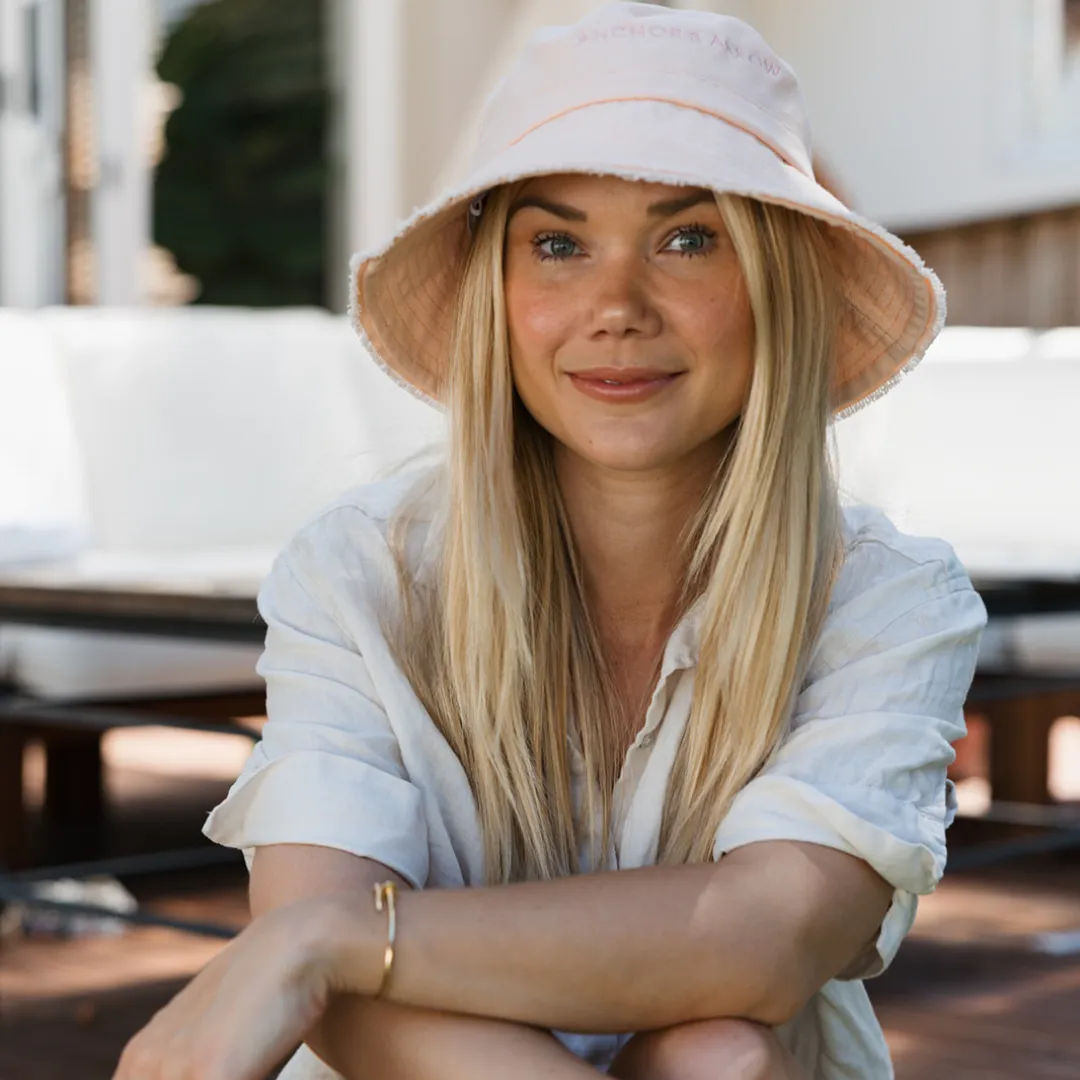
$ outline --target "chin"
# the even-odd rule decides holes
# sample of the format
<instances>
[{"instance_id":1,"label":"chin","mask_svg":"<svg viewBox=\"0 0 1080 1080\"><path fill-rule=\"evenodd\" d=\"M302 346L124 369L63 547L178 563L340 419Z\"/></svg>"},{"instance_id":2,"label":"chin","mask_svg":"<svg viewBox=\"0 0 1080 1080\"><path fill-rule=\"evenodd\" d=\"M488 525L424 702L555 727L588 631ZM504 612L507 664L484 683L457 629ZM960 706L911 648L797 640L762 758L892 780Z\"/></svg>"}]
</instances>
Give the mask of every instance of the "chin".
<instances>
[{"instance_id":1,"label":"chin","mask_svg":"<svg viewBox=\"0 0 1080 1080\"><path fill-rule=\"evenodd\" d=\"M606 443L599 445L595 444L573 447L575 453L593 466L619 472L650 472L672 466L686 453L686 448L635 444Z\"/></svg>"}]
</instances>

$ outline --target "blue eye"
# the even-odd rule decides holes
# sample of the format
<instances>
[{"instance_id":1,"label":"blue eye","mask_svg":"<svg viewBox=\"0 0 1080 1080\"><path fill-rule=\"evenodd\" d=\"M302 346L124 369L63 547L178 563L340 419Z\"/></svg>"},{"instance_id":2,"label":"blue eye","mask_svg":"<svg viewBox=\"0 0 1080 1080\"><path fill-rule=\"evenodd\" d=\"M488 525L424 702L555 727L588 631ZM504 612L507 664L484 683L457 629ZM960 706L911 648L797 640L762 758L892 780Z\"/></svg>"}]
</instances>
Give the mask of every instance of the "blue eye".
<instances>
[{"instance_id":1,"label":"blue eye","mask_svg":"<svg viewBox=\"0 0 1080 1080\"><path fill-rule=\"evenodd\" d=\"M679 229L670 240L666 250L674 250L679 254L691 257L698 255L706 254L711 250L712 242L716 237L716 232L704 226L691 225Z\"/></svg>"},{"instance_id":2,"label":"blue eye","mask_svg":"<svg viewBox=\"0 0 1080 1080\"><path fill-rule=\"evenodd\" d=\"M536 251L541 259L545 261L556 260L564 260L574 256L577 252L577 243L569 235L562 233L552 233L539 236L533 242Z\"/></svg>"}]
</instances>

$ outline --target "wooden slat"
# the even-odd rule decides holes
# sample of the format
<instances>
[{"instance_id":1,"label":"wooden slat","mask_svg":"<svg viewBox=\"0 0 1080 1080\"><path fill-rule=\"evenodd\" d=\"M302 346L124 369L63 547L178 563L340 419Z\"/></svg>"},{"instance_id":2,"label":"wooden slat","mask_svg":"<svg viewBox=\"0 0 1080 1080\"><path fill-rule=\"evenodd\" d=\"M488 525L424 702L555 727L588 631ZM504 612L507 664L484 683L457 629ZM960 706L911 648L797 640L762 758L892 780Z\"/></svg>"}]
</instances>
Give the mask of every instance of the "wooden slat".
<instances>
[{"instance_id":1,"label":"wooden slat","mask_svg":"<svg viewBox=\"0 0 1080 1080\"><path fill-rule=\"evenodd\" d=\"M906 239L940 275L949 295L950 323L957 325L1054 327L1064 325L1080 325L1080 206L905 235Z\"/></svg>"}]
</instances>

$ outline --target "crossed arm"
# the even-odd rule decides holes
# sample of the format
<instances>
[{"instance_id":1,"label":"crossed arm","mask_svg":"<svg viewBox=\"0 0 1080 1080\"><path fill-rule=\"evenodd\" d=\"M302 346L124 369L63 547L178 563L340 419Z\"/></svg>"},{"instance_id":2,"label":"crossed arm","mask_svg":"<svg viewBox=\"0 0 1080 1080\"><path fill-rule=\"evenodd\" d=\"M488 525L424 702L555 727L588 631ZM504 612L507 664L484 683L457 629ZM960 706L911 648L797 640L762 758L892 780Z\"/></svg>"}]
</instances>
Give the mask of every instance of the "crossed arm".
<instances>
[{"instance_id":1,"label":"crossed arm","mask_svg":"<svg viewBox=\"0 0 1080 1080\"><path fill-rule=\"evenodd\" d=\"M892 888L866 864L839 851L800 842L764 842L736 850L714 864L585 875L564 880L496 888L399 892L397 956L385 1001L363 996L378 985L386 925L370 901L370 884L394 876L379 864L325 848L285 845L259 849L252 872L252 911L257 916L330 897L328 921L336 946L336 994L305 1038L317 1054L349 1078L364 1074L441 1078L482 1075L523 1075L523 1059L537 1060L537 1076L592 1076L541 1029L593 1032L650 1031L700 1019L739 1017L774 1026L789 1020L824 983L842 972L870 947L890 902Z\"/></svg>"},{"instance_id":2,"label":"crossed arm","mask_svg":"<svg viewBox=\"0 0 1080 1080\"><path fill-rule=\"evenodd\" d=\"M891 887L863 861L825 847L796 842L763 842L738 849L717 863L593 874L541 883L453 890L404 891L399 897L398 951L387 995L373 1000L382 979L386 924L371 902L370 884L393 875L381 864L329 849L295 844L260 848L251 874L253 922L126 1046L115 1080L262 1080L277 1060L302 1040L349 1080L465 1080L480 1076L514 1076L522 1080L581 1080L595 1073L552 1038L548 1029L588 1032L679 1032L695 1021L735 1018L776 1026L794 1016L810 996L870 948L889 903ZM612 1075L657 1078L657 1070L617 1064ZM638 1051L652 1036L637 1035L628 1049ZM768 1075L793 1075L785 1067Z\"/></svg>"}]
</instances>

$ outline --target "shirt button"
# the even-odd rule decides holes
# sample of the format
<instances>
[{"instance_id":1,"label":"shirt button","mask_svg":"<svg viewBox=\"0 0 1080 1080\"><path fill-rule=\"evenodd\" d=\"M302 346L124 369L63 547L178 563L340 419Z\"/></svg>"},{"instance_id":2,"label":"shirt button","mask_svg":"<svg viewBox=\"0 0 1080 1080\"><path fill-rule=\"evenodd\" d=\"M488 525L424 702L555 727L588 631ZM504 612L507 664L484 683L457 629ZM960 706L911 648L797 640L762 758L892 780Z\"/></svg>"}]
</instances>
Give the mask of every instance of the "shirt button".
<instances>
[{"instance_id":1,"label":"shirt button","mask_svg":"<svg viewBox=\"0 0 1080 1080\"><path fill-rule=\"evenodd\" d=\"M651 731L642 736L640 740L640 746L643 748L650 748L654 743L656 739L656 735L655 731Z\"/></svg>"}]
</instances>

